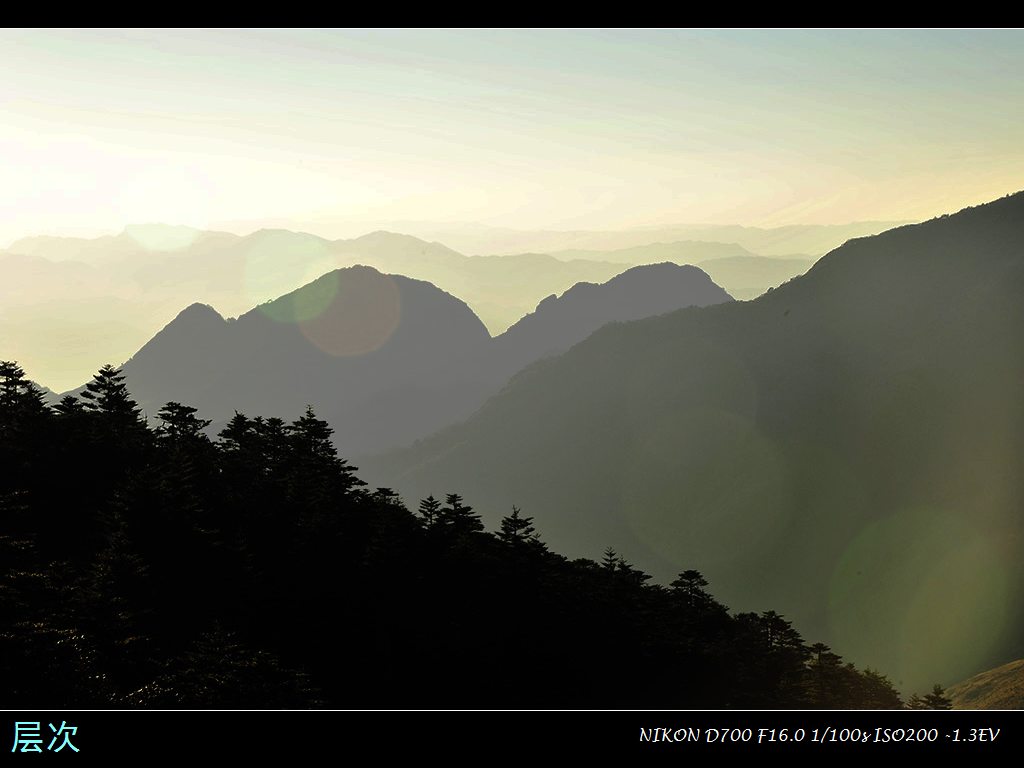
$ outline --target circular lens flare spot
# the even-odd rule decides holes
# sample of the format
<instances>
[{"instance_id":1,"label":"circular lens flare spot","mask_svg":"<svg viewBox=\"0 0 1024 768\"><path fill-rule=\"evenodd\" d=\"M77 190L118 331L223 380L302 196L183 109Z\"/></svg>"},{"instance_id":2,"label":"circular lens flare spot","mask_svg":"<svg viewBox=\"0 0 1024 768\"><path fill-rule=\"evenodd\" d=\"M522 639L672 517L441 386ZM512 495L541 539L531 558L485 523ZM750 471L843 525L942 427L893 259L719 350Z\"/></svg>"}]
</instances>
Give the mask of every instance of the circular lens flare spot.
<instances>
[{"instance_id":1,"label":"circular lens flare spot","mask_svg":"<svg viewBox=\"0 0 1024 768\"><path fill-rule=\"evenodd\" d=\"M129 225L125 227L125 234L147 251L162 252L181 250L193 244L201 233L199 230L184 226L177 226L157 224L148 224L146 225Z\"/></svg>"},{"instance_id":2,"label":"circular lens flare spot","mask_svg":"<svg viewBox=\"0 0 1024 768\"><path fill-rule=\"evenodd\" d=\"M310 312L300 319L296 314L302 333L314 346L333 356L346 357L363 355L377 350L389 340L397 328L401 318L401 300L399 288L392 278L367 268L356 267L334 274L336 282L330 299L323 308L319 307L319 298L311 298L309 302ZM326 288L320 298L327 296Z\"/></svg>"},{"instance_id":3,"label":"circular lens flare spot","mask_svg":"<svg viewBox=\"0 0 1024 768\"><path fill-rule=\"evenodd\" d=\"M865 665L875 666L908 689L923 690L935 682L949 683L974 673L999 640L1012 604L1009 587L1013 572L1012 559L995 538L972 527L971 516L962 510L923 506L902 509L889 516L866 525L851 542L836 567L831 580L829 613L832 637L845 654Z\"/></svg>"},{"instance_id":4,"label":"circular lens flare spot","mask_svg":"<svg viewBox=\"0 0 1024 768\"><path fill-rule=\"evenodd\" d=\"M337 295L340 280L337 271L331 271L298 289L274 301L262 305L258 308L263 314L280 323L300 324L316 317L328 309Z\"/></svg>"},{"instance_id":5,"label":"circular lens flare spot","mask_svg":"<svg viewBox=\"0 0 1024 768\"><path fill-rule=\"evenodd\" d=\"M304 236L289 232L264 231L252 236L243 258L242 287L247 300L253 305L261 305L260 310L281 322L297 322L317 305L315 301L307 304L298 317L273 299L306 285L336 268L336 263L326 243L312 236Z\"/></svg>"}]
</instances>

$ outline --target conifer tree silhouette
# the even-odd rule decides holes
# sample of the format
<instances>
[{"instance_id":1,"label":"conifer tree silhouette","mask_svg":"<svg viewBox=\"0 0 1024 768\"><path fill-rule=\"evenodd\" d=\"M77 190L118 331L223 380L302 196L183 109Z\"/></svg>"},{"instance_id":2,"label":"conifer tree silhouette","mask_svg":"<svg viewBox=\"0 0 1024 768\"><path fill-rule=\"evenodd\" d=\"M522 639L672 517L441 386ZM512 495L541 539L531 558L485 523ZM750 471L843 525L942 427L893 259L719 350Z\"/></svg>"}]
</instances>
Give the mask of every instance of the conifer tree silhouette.
<instances>
[{"instance_id":1,"label":"conifer tree silhouette","mask_svg":"<svg viewBox=\"0 0 1024 768\"><path fill-rule=\"evenodd\" d=\"M606 548L603 554L601 562L602 568L607 571L613 572L617 570L620 562L620 558L614 549L610 546Z\"/></svg>"},{"instance_id":2,"label":"conifer tree silhouette","mask_svg":"<svg viewBox=\"0 0 1024 768\"><path fill-rule=\"evenodd\" d=\"M236 413L212 441L206 434L211 423L186 403L168 402L147 424L117 368L104 366L79 398L67 396L52 410L16 363L0 367L0 468L0 507L0 671L19 705L35 692L68 706L246 706L461 706L862 707L900 706L899 695L884 676L843 663L825 644L806 645L788 620L773 611L733 615L708 592L705 578L691 569L664 587L608 547L600 561L566 559L541 544L533 519L514 506L492 533L459 494L424 498L413 512L391 488L368 489L334 447L331 427L309 408L295 421ZM522 659L530 651L531 675L519 664L494 664L494 659ZM944 692L935 691L922 706L944 706Z\"/></svg>"},{"instance_id":3,"label":"conifer tree silhouette","mask_svg":"<svg viewBox=\"0 0 1024 768\"><path fill-rule=\"evenodd\" d=\"M440 511L438 521L447 531L456 536L462 536L483 531L484 527L479 515L475 513L472 507L464 504L461 496L454 493L446 494L445 504Z\"/></svg>"},{"instance_id":4,"label":"conifer tree silhouette","mask_svg":"<svg viewBox=\"0 0 1024 768\"><path fill-rule=\"evenodd\" d=\"M108 364L103 366L86 386L86 390L81 393L86 410L101 414L119 425L135 424L140 422L141 411L130 395L122 371Z\"/></svg>"},{"instance_id":5,"label":"conifer tree silhouette","mask_svg":"<svg viewBox=\"0 0 1024 768\"><path fill-rule=\"evenodd\" d=\"M440 516L441 502L436 499L430 494L426 499L422 499L419 504L418 511L422 524L427 528L430 528L439 522Z\"/></svg>"},{"instance_id":6,"label":"conifer tree silhouette","mask_svg":"<svg viewBox=\"0 0 1024 768\"><path fill-rule=\"evenodd\" d=\"M947 696L943 687L939 684L935 684L931 692L923 698L924 708L935 710L948 710L952 709L952 700Z\"/></svg>"},{"instance_id":7,"label":"conifer tree silhouette","mask_svg":"<svg viewBox=\"0 0 1024 768\"><path fill-rule=\"evenodd\" d=\"M502 518L497 536L499 540L512 547L546 549L534 527L532 517L525 517L520 514L521 510L513 504L512 513Z\"/></svg>"}]
</instances>

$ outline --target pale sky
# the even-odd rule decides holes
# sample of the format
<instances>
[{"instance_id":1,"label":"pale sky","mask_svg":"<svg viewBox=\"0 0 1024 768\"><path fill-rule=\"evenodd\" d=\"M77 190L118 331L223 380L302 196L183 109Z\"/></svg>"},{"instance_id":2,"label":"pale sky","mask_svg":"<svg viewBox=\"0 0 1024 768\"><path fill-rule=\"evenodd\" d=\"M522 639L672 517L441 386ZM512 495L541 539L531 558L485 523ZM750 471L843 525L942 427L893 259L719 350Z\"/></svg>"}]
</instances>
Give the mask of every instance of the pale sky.
<instances>
[{"instance_id":1,"label":"pale sky","mask_svg":"<svg viewBox=\"0 0 1024 768\"><path fill-rule=\"evenodd\" d=\"M155 221L246 232L265 224L292 225L334 237L354 221L476 222L503 227L573 229L702 223L780 224L922 219L1024 189L1024 33L1017 31L494 31L366 30L2 31L0 42L0 246L28 234L117 232L130 223Z\"/></svg>"}]
</instances>

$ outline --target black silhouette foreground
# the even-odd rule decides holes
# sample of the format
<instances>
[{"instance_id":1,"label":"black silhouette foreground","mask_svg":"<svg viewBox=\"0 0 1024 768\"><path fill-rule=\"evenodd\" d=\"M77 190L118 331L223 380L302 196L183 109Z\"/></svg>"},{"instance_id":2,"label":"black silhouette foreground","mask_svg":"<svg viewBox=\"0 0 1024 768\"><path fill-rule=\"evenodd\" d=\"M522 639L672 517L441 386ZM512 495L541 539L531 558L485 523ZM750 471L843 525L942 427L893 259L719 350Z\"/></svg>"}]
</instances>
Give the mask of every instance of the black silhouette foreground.
<instances>
[{"instance_id":1,"label":"black silhouette foreground","mask_svg":"<svg viewBox=\"0 0 1024 768\"><path fill-rule=\"evenodd\" d=\"M193 407L168 402L150 427L131 398L119 371L108 366L98 373L80 399L68 395L52 410L16 364L0 363L0 681L8 707L426 708L593 707L893 708L902 702L885 676L856 669L821 644L808 647L787 620L773 612L732 615L708 593L700 572L686 571L665 588L608 549L601 562L566 559L546 549L529 518L514 506L497 533L485 532L479 516L457 495L423 500L414 515L391 490L366 488L332 446L330 427L310 411L292 423L238 414L213 442Z\"/></svg>"}]
</instances>

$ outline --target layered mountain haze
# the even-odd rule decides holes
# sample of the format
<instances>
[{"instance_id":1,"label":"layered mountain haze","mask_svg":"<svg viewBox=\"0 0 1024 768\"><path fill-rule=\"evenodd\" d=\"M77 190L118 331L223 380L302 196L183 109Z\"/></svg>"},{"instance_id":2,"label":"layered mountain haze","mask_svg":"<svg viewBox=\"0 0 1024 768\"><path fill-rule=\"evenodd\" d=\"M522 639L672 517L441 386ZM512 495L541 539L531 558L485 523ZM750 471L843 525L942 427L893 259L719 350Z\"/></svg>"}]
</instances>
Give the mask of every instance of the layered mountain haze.
<instances>
[{"instance_id":1,"label":"layered mountain haze","mask_svg":"<svg viewBox=\"0 0 1024 768\"><path fill-rule=\"evenodd\" d=\"M561 293L579 282L603 282L620 273L630 265L597 260L576 259L566 260L539 253L525 253L506 256L465 256L437 242L428 243L411 236L379 231L348 241L336 241L335 246L340 255L339 262L347 265L359 263L373 266L383 271L425 280L466 301L494 335L501 333L533 309L540 300L553 293Z\"/></svg>"},{"instance_id":2,"label":"layered mountain haze","mask_svg":"<svg viewBox=\"0 0 1024 768\"><path fill-rule=\"evenodd\" d=\"M747 256L735 256L700 262L696 265L707 272L717 284L728 287L729 292L735 299L742 300L753 299L799 275L803 274L814 264L814 260L795 258L778 258Z\"/></svg>"},{"instance_id":3,"label":"layered mountain haze","mask_svg":"<svg viewBox=\"0 0 1024 768\"><path fill-rule=\"evenodd\" d=\"M705 271L734 298L742 300L752 299L798 275L803 274L813 265L815 259L804 257L767 257L754 254L737 244L694 241L658 243L610 251L578 250L553 252L554 257L604 261L631 264L645 264L666 261L677 264L692 264L700 267Z\"/></svg>"},{"instance_id":4,"label":"layered mountain haze","mask_svg":"<svg viewBox=\"0 0 1024 768\"><path fill-rule=\"evenodd\" d=\"M128 225L120 234L88 238L45 236L33 236L20 239L12 243L7 250L12 253L39 257L58 262L83 262L94 266L112 263L133 264L141 253L169 253L190 250L214 250L236 240L237 236L222 232L211 232L184 226L151 223Z\"/></svg>"},{"instance_id":5,"label":"layered mountain haze","mask_svg":"<svg viewBox=\"0 0 1024 768\"><path fill-rule=\"evenodd\" d=\"M1019 203L1018 198L846 244L821 260L767 256L762 253L811 253L829 238L880 227L712 228L646 232L647 242L580 236L562 244L612 247L468 257L443 244L385 231L337 241L285 230L261 230L246 236L159 225L131 226L119 235L92 239L29 237L1 253L0 320L5 356L23 360L33 378L58 390L81 382L100 362L124 360L130 387L150 416L169 400L192 404L218 428L237 410L294 418L310 403L336 427L340 451L358 457L372 483L396 487L409 498L457 488L495 517L512 501L536 513L554 546L583 555L611 544L664 579L683 566L700 566L737 606L775 604L843 652L894 673L906 686L962 678L1007 652L997 633L1014 627L999 547L1018 535L1005 510L1020 491L1006 479L1006 461L1020 445L1013 431L1019 319L1006 304L1016 278L1003 245L1016 237L1013 218L990 213ZM1001 619L970 622L986 630L984 639L945 626L950 639L912 657L881 628L916 638L915 621L935 609L942 582L929 565L934 560L974 567L969 588L957 591L975 612L991 607ZM984 519L1005 526L1007 538L967 532L960 509L975 502L975 487ZM756 298L748 307L719 307L598 329L686 308ZM906 559L885 543L919 528ZM900 598L917 606L912 617L898 615ZM869 608L872 589L888 596ZM767 575L751 581L750 562ZM417 446L366 459L417 440ZM993 404L1014 408L997 418ZM971 545L950 555L953 541ZM533 439L553 448L535 452ZM805 552L794 541L817 542Z\"/></svg>"},{"instance_id":6,"label":"layered mountain haze","mask_svg":"<svg viewBox=\"0 0 1024 768\"><path fill-rule=\"evenodd\" d=\"M784 257L799 254L818 257L853 238L876 234L908 222L904 221L862 221L843 224L807 224L776 227L761 227L730 225L653 226L616 230L533 230L471 225L435 225L411 221L401 221L388 226L425 239L439 240L464 253L480 253L511 254L527 251L550 253L588 251L612 251L646 246L652 243L671 243L681 241L730 244L760 255Z\"/></svg>"},{"instance_id":7,"label":"layered mountain haze","mask_svg":"<svg viewBox=\"0 0 1024 768\"><path fill-rule=\"evenodd\" d=\"M686 309L661 317L605 327L560 357L530 367L469 420L409 449L361 463L367 478L414 499L456 488L494 518L514 503L537 517L553 545L580 555L611 545L664 580L686 566L702 570L734 609L771 603L838 650L881 670L909 689L960 679L1022 650L1024 568L1018 555L1024 535L1024 303L1024 193L935 220L848 242L819 261L808 273L753 301Z\"/></svg>"},{"instance_id":8,"label":"layered mountain haze","mask_svg":"<svg viewBox=\"0 0 1024 768\"><path fill-rule=\"evenodd\" d=\"M651 316L684 307L730 301L730 297L700 269L667 264L632 268L602 285L579 283L559 297L547 297L532 313L494 340L465 303L430 284L360 266L336 269L295 291L228 321L208 305L193 303L123 365L128 384L142 406L152 415L169 400L191 404L220 425L236 411L295 418L310 404L336 428L336 443L344 454L364 454L406 444L470 415L516 371L544 356L561 353L607 323Z\"/></svg>"},{"instance_id":9,"label":"layered mountain haze","mask_svg":"<svg viewBox=\"0 0 1024 768\"><path fill-rule=\"evenodd\" d=\"M540 303L535 310L494 340L490 350L490 360L486 368L497 373L491 377L493 383L503 383L508 376L536 360L564 352L608 323L630 321L658 315L688 306L707 306L731 301L729 294L713 282L706 273L694 266L681 266L667 263L632 268L601 285L586 283L577 284L560 296L549 296Z\"/></svg>"},{"instance_id":10,"label":"layered mountain haze","mask_svg":"<svg viewBox=\"0 0 1024 768\"><path fill-rule=\"evenodd\" d=\"M493 333L499 333L533 309L544 296L563 291L580 281L604 281L624 270L628 265L578 261L567 262L539 254L496 258L463 256L441 245L390 233L376 233L348 241L330 241L312 235L281 230L263 230L244 236L155 225L130 228L120 235L90 239L39 237L19 241L0 254L0 265L6 278L0 288L0 339L4 339L4 354L19 360L52 388L65 389L83 381L102 360L124 360L165 324L181 307L196 302L215 306L229 316L240 315L254 306L306 284L333 269L358 264L374 265L383 271L428 280L469 302Z\"/></svg>"},{"instance_id":11,"label":"layered mountain haze","mask_svg":"<svg viewBox=\"0 0 1024 768\"><path fill-rule=\"evenodd\" d=\"M148 224L128 226L121 234L89 239L45 236L20 239L0 254L0 269L6 278L0 288L0 333L6 356L17 359L54 390L71 388L90 375L102 361L125 359L156 333L180 308L196 302L215 306L227 316L237 316L262 303L296 289L337 268L359 264L429 282L467 302L493 335L500 334L528 313L546 296L563 292L580 282L604 282L634 265L667 262L699 265L735 298L749 299L807 269L811 260L762 258L735 242L691 241L653 242L659 236L679 231L647 231L638 243L634 233L623 242L637 243L623 249L517 253L497 256L466 256L443 244L382 230L348 240L330 240L311 234L280 229L263 229L244 236L180 226ZM761 237L751 241L801 245L808 241L782 235L768 236L776 230L757 230ZM855 225L825 230L835 237L876 225ZM701 234L741 235L745 228L717 228Z\"/></svg>"},{"instance_id":12,"label":"layered mountain haze","mask_svg":"<svg viewBox=\"0 0 1024 768\"><path fill-rule=\"evenodd\" d=\"M693 264L716 259L742 257L752 257L757 256L736 243L693 241L675 241L673 242L653 242L633 247L610 250L596 250L574 249L552 252L552 256L563 260L582 259L631 264L654 263L667 261L684 264Z\"/></svg>"}]
</instances>

